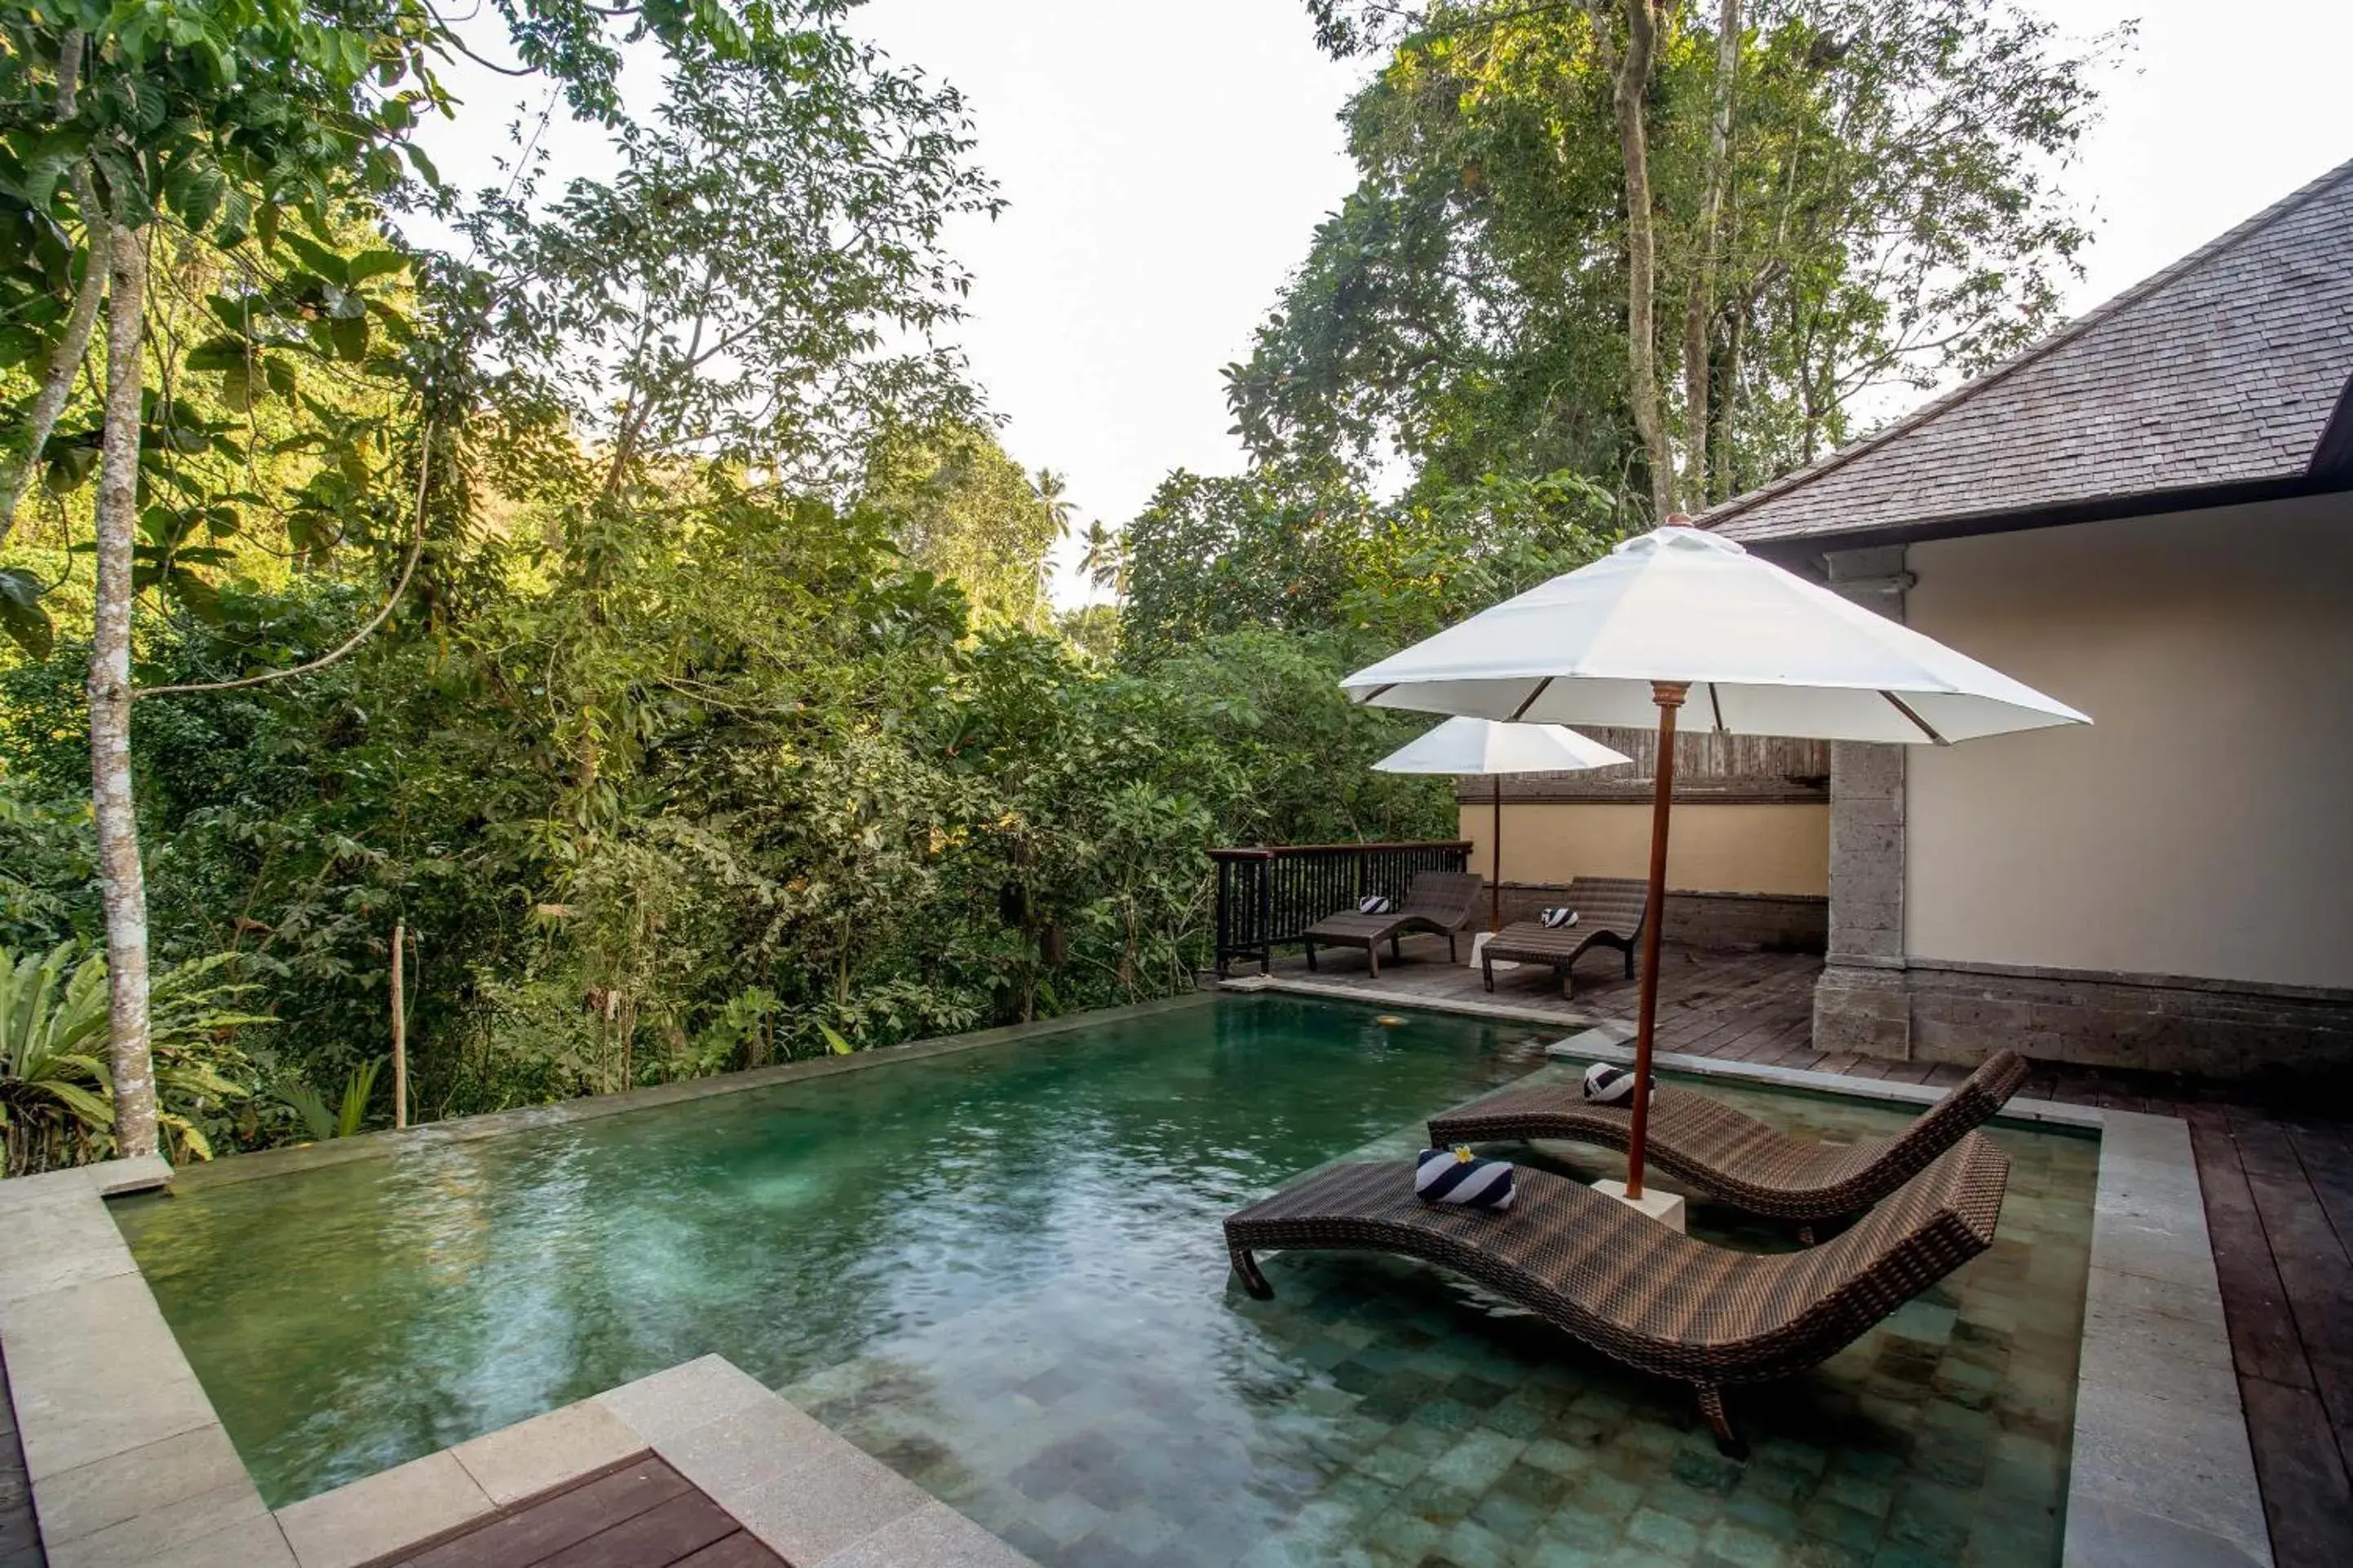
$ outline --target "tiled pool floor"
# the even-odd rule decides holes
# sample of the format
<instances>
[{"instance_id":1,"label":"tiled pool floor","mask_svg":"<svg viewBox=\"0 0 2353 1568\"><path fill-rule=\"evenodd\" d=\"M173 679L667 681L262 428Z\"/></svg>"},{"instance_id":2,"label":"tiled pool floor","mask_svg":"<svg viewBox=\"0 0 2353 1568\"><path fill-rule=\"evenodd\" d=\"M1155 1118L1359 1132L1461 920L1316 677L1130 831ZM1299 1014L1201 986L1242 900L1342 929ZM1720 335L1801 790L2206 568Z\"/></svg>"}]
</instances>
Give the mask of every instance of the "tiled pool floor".
<instances>
[{"instance_id":1,"label":"tiled pool floor","mask_svg":"<svg viewBox=\"0 0 2353 1568\"><path fill-rule=\"evenodd\" d=\"M1287 1563L1490 1565L2017 1565L2057 1563L2098 1144L2090 1138L1995 1128L2014 1165L1996 1247L1808 1377L1735 1392L1732 1410L1755 1446L1746 1465L1721 1458L1683 1390L1625 1370L1449 1277L1400 1261L1318 1254L1278 1257L1267 1265L1277 1299L1256 1303L1228 1284L1221 1307L1250 1329L1227 1344L1214 1391L1198 1384L1198 1344L1156 1342L1167 1315L1111 1301L1082 1322L1048 1289L967 1315L786 1387L796 1401L1044 1563L1198 1568ZM1900 1110L1711 1086L1780 1126L1841 1141L1900 1122ZM1792 1245L1785 1236L1700 1205L1694 1232L1757 1249ZM1248 1422L1232 1419L1236 1385L1257 1407ZM1571 1154L1566 1168L1600 1175L1609 1165ZM1023 1323L1049 1321L1057 1338L1025 1335Z\"/></svg>"}]
</instances>

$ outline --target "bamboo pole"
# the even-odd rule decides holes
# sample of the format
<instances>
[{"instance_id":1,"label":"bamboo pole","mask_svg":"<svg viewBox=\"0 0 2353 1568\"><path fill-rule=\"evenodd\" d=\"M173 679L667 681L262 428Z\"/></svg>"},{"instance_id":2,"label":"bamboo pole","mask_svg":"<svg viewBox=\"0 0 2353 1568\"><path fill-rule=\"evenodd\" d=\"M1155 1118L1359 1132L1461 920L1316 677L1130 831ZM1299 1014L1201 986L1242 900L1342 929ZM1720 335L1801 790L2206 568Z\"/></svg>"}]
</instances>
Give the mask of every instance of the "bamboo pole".
<instances>
[{"instance_id":1,"label":"bamboo pole","mask_svg":"<svg viewBox=\"0 0 2353 1568\"><path fill-rule=\"evenodd\" d=\"M405 922L396 923L391 953L390 991L393 1082L396 1130L407 1127L407 1067L406 1050L404 965Z\"/></svg>"},{"instance_id":2,"label":"bamboo pole","mask_svg":"<svg viewBox=\"0 0 2353 1568\"><path fill-rule=\"evenodd\" d=\"M1664 895L1674 768L1674 741L1677 713L1690 691L1688 682L1653 681L1653 698L1659 710L1651 844L1642 941L1643 952L1632 1113L1630 1132L1626 1196L1637 1201L1644 1194L1642 1183L1658 985Z\"/></svg>"}]
</instances>

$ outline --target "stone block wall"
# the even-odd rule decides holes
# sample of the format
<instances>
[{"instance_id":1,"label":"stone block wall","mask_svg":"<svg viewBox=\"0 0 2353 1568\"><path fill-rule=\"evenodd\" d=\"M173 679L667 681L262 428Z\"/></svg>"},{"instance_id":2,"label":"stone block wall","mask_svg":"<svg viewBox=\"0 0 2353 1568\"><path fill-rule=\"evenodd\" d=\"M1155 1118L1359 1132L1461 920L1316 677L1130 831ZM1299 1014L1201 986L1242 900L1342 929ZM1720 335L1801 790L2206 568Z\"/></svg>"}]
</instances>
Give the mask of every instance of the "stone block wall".
<instances>
[{"instance_id":1,"label":"stone block wall","mask_svg":"<svg viewBox=\"0 0 2353 1568\"><path fill-rule=\"evenodd\" d=\"M1982 964L1940 963L1915 959L1895 974L1906 1012L1911 1058L1970 1065L2007 1045L2034 1058L2088 1067L2138 1068L2223 1079L2277 1078L2353 1079L2353 992L2246 984L2184 977L2121 975Z\"/></svg>"}]
</instances>

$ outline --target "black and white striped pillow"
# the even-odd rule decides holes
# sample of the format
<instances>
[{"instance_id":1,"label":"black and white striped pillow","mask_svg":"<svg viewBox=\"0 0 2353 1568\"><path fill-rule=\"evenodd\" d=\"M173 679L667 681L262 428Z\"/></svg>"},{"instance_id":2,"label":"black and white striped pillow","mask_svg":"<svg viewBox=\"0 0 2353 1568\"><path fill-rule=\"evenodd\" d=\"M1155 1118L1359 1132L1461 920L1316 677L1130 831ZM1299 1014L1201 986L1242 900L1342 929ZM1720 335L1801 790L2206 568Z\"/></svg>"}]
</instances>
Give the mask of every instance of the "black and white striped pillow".
<instances>
[{"instance_id":1,"label":"black and white striped pillow","mask_svg":"<svg viewBox=\"0 0 2353 1568\"><path fill-rule=\"evenodd\" d=\"M1508 1162L1473 1157L1466 1147L1453 1150L1430 1149L1418 1155L1415 1176L1416 1194L1426 1203L1453 1205L1499 1211L1509 1208L1514 1196L1513 1167Z\"/></svg>"},{"instance_id":2,"label":"black and white striped pillow","mask_svg":"<svg viewBox=\"0 0 2353 1568\"><path fill-rule=\"evenodd\" d=\"M1357 905L1358 913L1368 915L1380 915L1392 912L1394 908L1392 900L1386 896L1372 894L1360 899Z\"/></svg>"},{"instance_id":3,"label":"black and white striped pillow","mask_svg":"<svg viewBox=\"0 0 2353 1568\"><path fill-rule=\"evenodd\" d=\"M1577 923L1579 916L1576 910L1566 907L1553 907L1541 910L1539 916L1542 924L1548 929L1566 929Z\"/></svg>"}]
</instances>

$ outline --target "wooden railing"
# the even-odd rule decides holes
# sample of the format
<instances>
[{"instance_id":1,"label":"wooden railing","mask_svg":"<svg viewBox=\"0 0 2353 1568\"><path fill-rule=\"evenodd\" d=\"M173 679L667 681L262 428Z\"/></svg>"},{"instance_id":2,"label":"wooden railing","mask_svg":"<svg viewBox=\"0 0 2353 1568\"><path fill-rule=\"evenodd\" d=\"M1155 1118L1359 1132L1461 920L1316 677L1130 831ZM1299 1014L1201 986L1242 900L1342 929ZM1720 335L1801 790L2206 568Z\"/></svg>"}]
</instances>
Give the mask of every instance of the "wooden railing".
<instances>
[{"instance_id":1,"label":"wooden railing","mask_svg":"<svg viewBox=\"0 0 2353 1568\"><path fill-rule=\"evenodd\" d=\"M1298 942L1307 927L1373 893L1401 900L1415 875L1430 871L1467 871L1471 845L1467 840L1213 848L1208 851L1216 869L1217 968L1222 975L1234 957L1257 958L1262 972L1270 968L1274 946Z\"/></svg>"}]
</instances>

